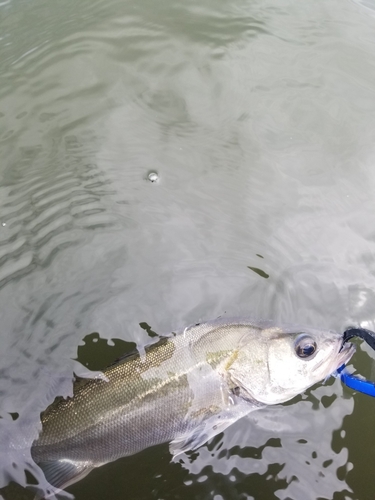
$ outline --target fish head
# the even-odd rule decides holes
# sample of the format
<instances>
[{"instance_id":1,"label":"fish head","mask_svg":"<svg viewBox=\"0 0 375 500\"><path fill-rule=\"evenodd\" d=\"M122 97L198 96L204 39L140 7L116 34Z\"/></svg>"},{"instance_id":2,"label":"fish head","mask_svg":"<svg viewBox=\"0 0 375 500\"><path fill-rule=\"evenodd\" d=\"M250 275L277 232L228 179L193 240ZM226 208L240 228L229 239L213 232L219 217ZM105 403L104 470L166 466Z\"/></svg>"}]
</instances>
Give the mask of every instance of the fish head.
<instances>
[{"instance_id":1,"label":"fish head","mask_svg":"<svg viewBox=\"0 0 375 500\"><path fill-rule=\"evenodd\" d=\"M343 365L347 363L355 351L355 347L349 343L344 343L343 335L327 330L292 328L281 328L271 327L263 329L258 335L245 335L238 350L236 359L228 368L228 373L231 385L235 386L244 399L265 404L275 404L287 401L316 383L325 379Z\"/></svg>"}]
</instances>

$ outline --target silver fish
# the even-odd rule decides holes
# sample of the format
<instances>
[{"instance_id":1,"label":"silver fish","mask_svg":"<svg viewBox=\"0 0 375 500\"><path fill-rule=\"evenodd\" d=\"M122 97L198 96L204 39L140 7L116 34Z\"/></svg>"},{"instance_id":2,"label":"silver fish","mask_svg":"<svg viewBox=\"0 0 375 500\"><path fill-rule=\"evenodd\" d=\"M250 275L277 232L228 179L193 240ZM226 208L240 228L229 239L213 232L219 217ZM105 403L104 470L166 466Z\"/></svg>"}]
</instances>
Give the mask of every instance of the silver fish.
<instances>
[{"instance_id":1,"label":"silver fish","mask_svg":"<svg viewBox=\"0 0 375 500\"><path fill-rule=\"evenodd\" d=\"M279 327L272 324L238 319L221 319L193 326L178 334L163 338L146 348L143 356L137 352L126 357L104 371L104 379L80 381L75 385L73 397L54 402L42 415L42 431L30 450L34 461L42 468L48 482L59 490L83 478L94 468L122 457L134 454L153 445L169 442L172 455L196 449L239 419L255 409L287 401L334 372L351 358L355 350L353 344L343 344L343 336L331 331L290 327Z\"/></svg>"}]
</instances>

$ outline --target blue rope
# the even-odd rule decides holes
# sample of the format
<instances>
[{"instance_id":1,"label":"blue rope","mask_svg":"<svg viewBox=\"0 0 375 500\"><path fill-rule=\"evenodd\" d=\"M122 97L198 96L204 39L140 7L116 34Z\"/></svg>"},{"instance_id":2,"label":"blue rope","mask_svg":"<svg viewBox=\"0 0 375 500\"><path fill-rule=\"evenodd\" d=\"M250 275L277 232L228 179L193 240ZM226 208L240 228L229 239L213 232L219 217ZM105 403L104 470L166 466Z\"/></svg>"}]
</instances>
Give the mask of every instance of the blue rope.
<instances>
[{"instance_id":1,"label":"blue rope","mask_svg":"<svg viewBox=\"0 0 375 500\"><path fill-rule=\"evenodd\" d=\"M375 397L375 384L374 382L359 378L346 372L344 365L337 370L340 375L341 381L347 386L352 389L362 393L370 396Z\"/></svg>"}]
</instances>

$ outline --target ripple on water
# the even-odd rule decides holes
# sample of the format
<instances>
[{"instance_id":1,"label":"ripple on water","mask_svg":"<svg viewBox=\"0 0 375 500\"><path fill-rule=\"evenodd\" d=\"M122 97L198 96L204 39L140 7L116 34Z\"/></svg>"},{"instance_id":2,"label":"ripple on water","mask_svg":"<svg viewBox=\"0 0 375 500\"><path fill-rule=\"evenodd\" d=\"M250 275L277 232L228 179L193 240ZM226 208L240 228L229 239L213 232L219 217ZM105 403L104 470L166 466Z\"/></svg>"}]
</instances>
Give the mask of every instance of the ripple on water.
<instances>
[{"instance_id":1,"label":"ripple on water","mask_svg":"<svg viewBox=\"0 0 375 500\"><path fill-rule=\"evenodd\" d=\"M81 140L75 136L65 136L63 151L56 151L59 161L43 151L40 146L23 148L19 151L18 161L10 165L4 174L1 189L1 202L0 209L1 219L6 225L0 230L0 288L11 279L20 277L28 273L37 266L49 265L52 259L61 250L73 245L78 245L85 237L85 231L99 226L105 229L113 227L119 222L113 212L109 212L106 206L106 197L116 192L111 182L96 164L92 141ZM61 160L65 166L61 172Z\"/></svg>"}]
</instances>

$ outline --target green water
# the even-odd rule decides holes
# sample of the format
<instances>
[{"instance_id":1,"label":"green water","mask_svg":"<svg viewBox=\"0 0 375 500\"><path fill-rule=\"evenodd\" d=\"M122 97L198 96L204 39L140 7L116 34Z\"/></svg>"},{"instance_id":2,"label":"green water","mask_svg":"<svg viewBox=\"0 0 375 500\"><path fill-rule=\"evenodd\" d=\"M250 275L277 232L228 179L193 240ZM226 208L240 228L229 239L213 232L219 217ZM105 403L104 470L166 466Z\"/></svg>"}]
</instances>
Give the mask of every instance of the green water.
<instances>
[{"instance_id":1,"label":"green water","mask_svg":"<svg viewBox=\"0 0 375 500\"><path fill-rule=\"evenodd\" d=\"M1 435L12 435L9 413L19 413L37 433L38 415L59 394L67 394L76 355L89 368L102 369L132 343L142 346L150 340L143 322L160 334L179 329L203 319L243 315L342 330L351 323L375 328L375 171L375 6L374 2L265 0L135 1L8 0L0 3L0 395ZM294 499L373 500L375 488L375 402L330 380L283 406L243 419L202 448L173 464L166 444L102 467L68 489L79 499ZM0 450L0 484L4 487L14 475L19 485L13 483L1 493L6 500L27 497L23 469L12 469L13 456L4 445ZM375 379L374 354L360 347L352 362L357 371ZM154 183L147 178L152 171L159 175Z\"/></svg>"}]
</instances>

